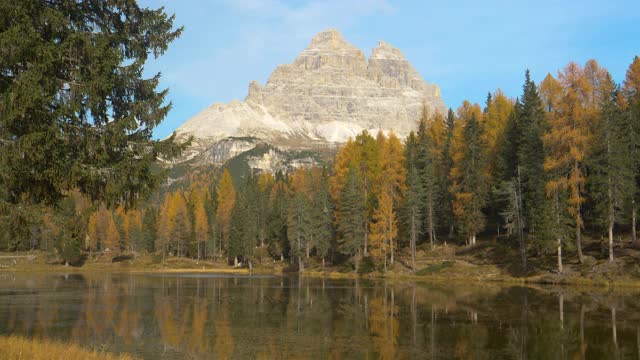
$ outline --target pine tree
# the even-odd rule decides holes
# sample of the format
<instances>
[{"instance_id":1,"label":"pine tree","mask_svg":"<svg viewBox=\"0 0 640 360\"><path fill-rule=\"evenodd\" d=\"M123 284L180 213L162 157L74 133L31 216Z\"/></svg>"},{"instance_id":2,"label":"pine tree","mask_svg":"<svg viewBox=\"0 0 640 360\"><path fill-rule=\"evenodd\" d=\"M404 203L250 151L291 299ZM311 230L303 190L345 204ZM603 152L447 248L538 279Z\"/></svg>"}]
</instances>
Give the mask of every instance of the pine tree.
<instances>
[{"instance_id":1,"label":"pine tree","mask_svg":"<svg viewBox=\"0 0 640 360\"><path fill-rule=\"evenodd\" d=\"M441 151L441 161L438 170L439 186L441 190L442 197L439 202L440 206L439 209L441 227L448 230L447 238L452 238L455 226L455 218L453 210L453 196L448 190L452 185L450 175L454 164L452 156L452 146L455 130L455 115L452 109L449 109L446 119L445 134L444 142Z\"/></svg>"},{"instance_id":2,"label":"pine tree","mask_svg":"<svg viewBox=\"0 0 640 360\"><path fill-rule=\"evenodd\" d=\"M284 176L278 175L275 183L271 191L269 203L270 205L268 218L269 240L270 253L275 257L279 257L282 262L288 254L289 248L289 242L287 236L288 197L289 190L286 182Z\"/></svg>"},{"instance_id":3,"label":"pine tree","mask_svg":"<svg viewBox=\"0 0 640 360\"><path fill-rule=\"evenodd\" d=\"M623 86L623 92L626 104L624 115L631 128L631 134L634 141L632 151L629 155L635 160L633 168L635 175L635 182L633 185L633 196L631 200L631 223L632 227L631 232L633 242L637 243L636 219L637 221L637 208L640 201L640 108L640 57L635 56L626 73L626 77Z\"/></svg>"},{"instance_id":4,"label":"pine tree","mask_svg":"<svg viewBox=\"0 0 640 360\"><path fill-rule=\"evenodd\" d=\"M506 198L506 207L505 211L509 233L517 235L522 259L523 271L527 271L527 262L528 234L537 234L542 240L545 233L544 229L547 210L544 169L545 151L542 137L546 128L546 120L542 101L538 94L535 83L531 79L527 69L523 88L522 103L517 102L515 107L510 116L505 134L508 138L504 142L500 175L503 180L502 191Z\"/></svg>"},{"instance_id":5,"label":"pine tree","mask_svg":"<svg viewBox=\"0 0 640 360\"><path fill-rule=\"evenodd\" d=\"M333 236L333 213L334 209L329 190L327 171L324 168L317 188L314 192L311 221L312 223L312 234L315 239L315 247L317 256L322 260L323 269L325 264L325 260L328 255L331 248L331 243Z\"/></svg>"},{"instance_id":6,"label":"pine tree","mask_svg":"<svg viewBox=\"0 0 640 360\"><path fill-rule=\"evenodd\" d=\"M403 209L401 213L402 217L402 222L409 237L409 243L413 268L415 269L416 248L418 239L422 233L422 211L423 205L422 201L423 197L422 184L416 164L416 155L417 139L412 131L407 138L405 149L405 167L407 168L406 185L403 197L404 201L403 205Z\"/></svg>"},{"instance_id":7,"label":"pine tree","mask_svg":"<svg viewBox=\"0 0 640 360\"><path fill-rule=\"evenodd\" d=\"M228 249L229 241L229 236L231 228L232 214L236 199L236 194L229 170L225 167L221 178L216 188L217 199L218 205L216 213L216 219L218 223L221 234L221 244L220 249Z\"/></svg>"},{"instance_id":8,"label":"pine tree","mask_svg":"<svg viewBox=\"0 0 640 360\"><path fill-rule=\"evenodd\" d=\"M556 166L549 166L546 157L552 152L557 151L555 142L550 140L549 133L554 130L551 124L557 120L563 91L561 84L550 74L547 75L540 85L540 94L545 107L547 123L549 124L549 128L543 137L545 152L545 162L544 169L547 176L547 182L545 186L545 191L548 199L550 199L551 217L549 226L551 235L556 239L558 271L559 273L563 272L562 248L564 243L563 239L568 237L569 226L567 222L567 218L569 213L567 202L562 200L566 197L566 188L563 182L556 180L562 176L562 172L560 168Z\"/></svg>"},{"instance_id":9,"label":"pine tree","mask_svg":"<svg viewBox=\"0 0 640 360\"><path fill-rule=\"evenodd\" d=\"M462 131L462 139L458 146L463 146L454 160L455 164L452 172L453 184L451 190L454 195L454 213L459 223L460 230L466 237L468 244L473 246L476 242L476 235L484 228L485 218L482 209L486 203L487 189L487 181L485 153L486 149L482 134L482 128L476 117L475 112L472 112Z\"/></svg>"},{"instance_id":10,"label":"pine tree","mask_svg":"<svg viewBox=\"0 0 640 360\"><path fill-rule=\"evenodd\" d=\"M156 209L150 207L144 210L142 223L143 223L142 230L143 249L148 252L151 253L155 251L155 242L157 230L157 213Z\"/></svg>"},{"instance_id":11,"label":"pine tree","mask_svg":"<svg viewBox=\"0 0 640 360\"><path fill-rule=\"evenodd\" d=\"M6 189L7 200L12 203L29 202L55 204L70 190L77 189L97 200L104 199L109 206L118 203L132 204L143 195L151 193L165 174L151 170L152 165L159 157L171 158L183 147L174 144L174 136L164 140L152 140L152 131L164 119L171 107L166 101L167 90L157 91L161 74L144 79L144 64L152 53L155 58L162 55L172 41L180 36L183 28L173 29L174 17L166 14L163 9L155 10L141 7L133 0L114 2L4 1L0 23L0 111L0 186Z\"/></svg>"},{"instance_id":12,"label":"pine tree","mask_svg":"<svg viewBox=\"0 0 640 360\"><path fill-rule=\"evenodd\" d=\"M128 249L130 242L130 229L129 218L127 212L123 206L119 206L114 213L114 221L118 230L119 236L119 249L124 251Z\"/></svg>"},{"instance_id":13,"label":"pine tree","mask_svg":"<svg viewBox=\"0 0 640 360\"><path fill-rule=\"evenodd\" d=\"M365 223L367 220L365 203L360 180L355 170L352 166L347 174L345 186L336 209L336 218L338 234L338 250L344 254L354 256L359 254L364 245L365 227Z\"/></svg>"},{"instance_id":14,"label":"pine tree","mask_svg":"<svg viewBox=\"0 0 640 360\"><path fill-rule=\"evenodd\" d=\"M296 258L298 263L298 268L299 272L304 272L304 264L303 259L312 235L312 224L310 204L307 195L301 191L297 191L292 194L288 208L287 235L292 258Z\"/></svg>"},{"instance_id":15,"label":"pine tree","mask_svg":"<svg viewBox=\"0 0 640 360\"><path fill-rule=\"evenodd\" d=\"M625 206L629 203L635 189L634 184L634 159L629 155L633 153L633 139L631 128L625 118L618 104L618 97L619 91L614 86L609 75L607 80L611 89L610 94L602 99L603 103L601 117L597 123L594 135L594 142L592 148L592 154L588 162L590 173L588 180L590 192L594 202L598 221L607 231L609 246L609 260L614 261L613 247L614 225L623 222Z\"/></svg>"},{"instance_id":16,"label":"pine tree","mask_svg":"<svg viewBox=\"0 0 640 360\"><path fill-rule=\"evenodd\" d=\"M417 137L416 163L415 166L418 173L422 198L422 207L421 212L424 217L424 222L423 227L428 235L430 245L433 246L436 239L437 209L437 204L441 195L440 184L438 177L438 160L435 139L429 135L428 124L443 120L438 116L433 119L425 117L420 121Z\"/></svg>"}]
</instances>

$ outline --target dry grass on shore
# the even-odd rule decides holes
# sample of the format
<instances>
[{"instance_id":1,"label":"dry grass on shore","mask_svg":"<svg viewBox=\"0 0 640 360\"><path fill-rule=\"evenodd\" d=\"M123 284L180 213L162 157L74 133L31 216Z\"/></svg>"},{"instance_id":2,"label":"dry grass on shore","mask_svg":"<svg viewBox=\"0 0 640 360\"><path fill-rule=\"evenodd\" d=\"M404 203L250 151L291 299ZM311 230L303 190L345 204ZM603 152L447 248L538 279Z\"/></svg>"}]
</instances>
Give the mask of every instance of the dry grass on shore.
<instances>
[{"instance_id":1,"label":"dry grass on shore","mask_svg":"<svg viewBox=\"0 0 640 360\"><path fill-rule=\"evenodd\" d=\"M71 344L53 342L46 340L34 340L16 336L0 336L0 358L7 360L24 360L28 359L33 360L106 360L131 360L136 358L128 355L114 355L112 354L87 350L77 345Z\"/></svg>"}]
</instances>

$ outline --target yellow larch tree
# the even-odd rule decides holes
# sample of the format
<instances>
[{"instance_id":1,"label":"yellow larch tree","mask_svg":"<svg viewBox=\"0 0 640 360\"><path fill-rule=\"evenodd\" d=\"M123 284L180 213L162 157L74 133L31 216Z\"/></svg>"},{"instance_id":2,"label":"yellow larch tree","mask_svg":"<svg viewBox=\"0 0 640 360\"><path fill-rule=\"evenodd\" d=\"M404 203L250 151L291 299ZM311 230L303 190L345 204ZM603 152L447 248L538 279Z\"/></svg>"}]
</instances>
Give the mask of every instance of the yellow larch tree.
<instances>
[{"instance_id":1,"label":"yellow larch tree","mask_svg":"<svg viewBox=\"0 0 640 360\"><path fill-rule=\"evenodd\" d=\"M392 197L389 191L383 191L378 198L378 205L373 214L372 218L370 238L370 252L371 256L378 260L383 260L385 273L387 269L387 258L392 266L394 263L394 254L396 246L395 241L397 234L397 220Z\"/></svg>"},{"instance_id":2,"label":"yellow larch tree","mask_svg":"<svg viewBox=\"0 0 640 360\"><path fill-rule=\"evenodd\" d=\"M558 85L548 76L541 85L541 94L551 112L548 118L549 130L544 136L544 140L547 151L547 157L545 161L545 170L550 173L551 177L547 184L547 190L548 194L566 193L566 201L568 210L574 221L576 246L579 260L583 262L581 239L581 231L583 227L582 206L585 201L585 162L590 150L593 126L600 101L596 98L607 89L602 88L603 83L600 79L603 73L595 61L588 61L586 70L574 62L569 63L558 75L558 82L562 89L558 95Z\"/></svg>"},{"instance_id":3,"label":"yellow larch tree","mask_svg":"<svg viewBox=\"0 0 640 360\"><path fill-rule=\"evenodd\" d=\"M377 190L379 194L387 192L396 207L400 202L401 198L406 186L406 174L404 148L401 142L394 132L391 132L382 145L382 154L380 158L382 170L382 175L379 179L379 184Z\"/></svg>"},{"instance_id":4,"label":"yellow larch tree","mask_svg":"<svg viewBox=\"0 0 640 360\"><path fill-rule=\"evenodd\" d=\"M202 257L202 249L208 238L209 230L209 223L205 207L205 200L208 196L208 190L195 186L191 189L189 202L193 213L193 230L196 247L197 258L199 261Z\"/></svg>"}]
</instances>

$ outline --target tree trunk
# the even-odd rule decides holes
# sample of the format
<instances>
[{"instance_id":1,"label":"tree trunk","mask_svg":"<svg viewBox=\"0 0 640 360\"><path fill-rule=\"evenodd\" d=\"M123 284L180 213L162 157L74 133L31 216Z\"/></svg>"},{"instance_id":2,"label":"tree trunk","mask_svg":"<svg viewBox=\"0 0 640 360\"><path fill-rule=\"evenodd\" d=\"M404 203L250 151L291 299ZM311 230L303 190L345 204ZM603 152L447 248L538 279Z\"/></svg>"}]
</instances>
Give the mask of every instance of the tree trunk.
<instances>
[{"instance_id":1,"label":"tree trunk","mask_svg":"<svg viewBox=\"0 0 640 360\"><path fill-rule=\"evenodd\" d=\"M433 249L434 243L434 235L433 208L433 204L431 200L429 200L428 211L428 226L430 245L431 249Z\"/></svg>"},{"instance_id":2,"label":"tree trunk","mask_svg":"<svg viewBox=\"0 0 640 360\"><path fill-rule=\"evenodd\" d=\"M560 323L561 329L564 329L564 297L561 293L559 296L559 307Z\"/></svg>"},{"instance_id":3,"label":"tree trunk","mask_svg":"<svg viewBox=\"0 0 640 360\"><path fill-rule=\"evenodd\" d=\"M617 337L617 332L616 315L616 311L615 307L611 307L611 312L612 332L612 336L614 345L616 348L616 353L617 351L617 344L618 346Z\"/></svg>"},{"instance_id":4,"label":"tree trunk","mask_svg":"<svg viewBox=\"0 0 640 360\"><path fill-rule=\"evenodd\" d=\"M364 228L364 257L368 256L368 222L365 221ZM365 181L364 200L364 204L365 212L367 212L367 204L368 194L366 188L366 182L367 180L365 175Z\"/></svg>"},{"instance_id":5,"label":"tree trunk","mask_svg":"<svg viewBox=\"0 0 640 360\"><path fill-rule=\"evenodd\" d=\"M417 236L416 221L415 222L416 217L415 214L416 210L413 206L412 211L411 230L410 243L411 257L412 265L412 269L416 270L415 269L416 265L416 241Z\"/></svg>"},{"instance_id":6,"label":"tree trunk","mask_svg":"<svg viewBox=\"0 0 640 360\"><path fill-rule=\"evenodd\" d=\"M300 273L304 272L304 264L301 256L298 256L299 271Z\"/></svg>"},{"instance_id":7,"label":"tree trunk","mask_svg":"<svg viewBox=\"0 0 640 360\"><path fill-rule=\"evenodd\" d=\"M237 267L238 265L238 257L236 257L238 256L234 257L234 267Z\"/></svg>"},{"instance_id":8,"label":"tree trunk","mask_svg":"<svg viewBox=\"0 0 640 360\"><path fill-rule=\"evenodd\" d=\"M633 200L632 217L632 235L631 233L633 243L635 244L637 242L636 231L636 216L637 210L635 204L635 199Z\"/></svg>"},{"instance_id":9,"label":"tree trunk","mask_svg":"<svg viewBox=\"0 0 640 360\"><path fill-rule=\"evenodd\" d=\"M612 262L614 261L613 246L613 226L614 226L613 222L610 222L608 231L609 245L609 261Z\"/></svg>"},{"instance_id":10,"label":"tree trunk","mask_svg":"<svg viewBox=\"0 0 640 360\"><path fill-rule=\"evenodd\" d=\"M523 225L523 219L522 212L523 208L522 201L521 178L520 171L520 166L517 169L517 187L515 193L516 212L515 213L516 219L516 223L520 245L521 258L522 262L523 270L526 277L527 269L527 251L526 240L524 236Z\"/></svg>"},{"instance_id":11,"label":"tree trunk","mask_svg":"<svg viewBox=\"0 0 640 360\"><path fill-rule=\"evenodd\" d=\"M578 214L576 218L577 219L576 228L576 245L579 262L582 264L584 261L581 244L581 227L579 219L580 217ZM578 212L579 210L579 205L578 207Z\"/></svg>"},{"instance_id":12,"label":"tree trunk","mask_svg":"<svg viewBox=\"0 0 640 360\"><path fill-rule=\"evenodd\" d=\"M325 257L322 257L322 268L325 269Z\"/></svg>"},{"instance_id":13,"label":"tree trunk","mask_svg":"<svg viewBox=\"0 0 640 360\"><path fill-rule=\"evenodd\" d=\"M393 240L392 236L391 238L390 236L389 240L391 256L390 260L390 264L393 265L394 263L394 254L395 250ZM390 223L389 221L388 228L391 229L393 225L391 221Z\"/></svg>"},{"instance_id":14,"label":"tree trunk","mask_svg":"<svg viewBox=\"0 0 640 360\"><path fill-rule=\"evenodd\" d=\"M366 223L365 222L364 240L364 255L362 256L368 256L368 224Z\"/></svg>"},{"instance_id":15,"label":"tree trunk","mask_svg":"<svg viewBox=\"0 0 640 360\"><path fill-rule=\"evenodd\" d=\"M253 264L251 260L248 260L249 272L249 274L252 274L253 270Z\"/></svg>"},{"instance_id":16,"label":"tree trunk","mask_svg":"<svg viewBox=\"0 0 640 360\"><path fill-rule=\"evenodd\" d=\"M385 252L384 257L384 271L386 274L387 270L387 256Z\"/></svg>"},{"instance_id":17,"label":"tree trunk","mask_svg":"<svg viewBox=\"0 0 640 360\"><path fill-rule=\"evenodd\" d=\"M562 244L561 239L562 238L558 237L557 242L557 258L558 268L558 272L561 273L563 272L562 251Z\"/></svg>"}]
</instances>

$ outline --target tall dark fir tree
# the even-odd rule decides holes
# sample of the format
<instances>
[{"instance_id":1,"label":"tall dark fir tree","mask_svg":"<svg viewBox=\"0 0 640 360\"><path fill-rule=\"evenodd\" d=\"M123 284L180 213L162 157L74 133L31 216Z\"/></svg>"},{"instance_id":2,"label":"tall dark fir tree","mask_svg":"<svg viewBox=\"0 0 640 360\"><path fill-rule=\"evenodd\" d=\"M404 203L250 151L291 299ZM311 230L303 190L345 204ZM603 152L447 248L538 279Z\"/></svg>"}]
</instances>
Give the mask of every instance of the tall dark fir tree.
<instances>
[{"instance_id":1,"label":"tall dark fir tree","mask_svg":"<svg viewBox=\"0 0 640 360\"><path fill-rule=\"evenodd\" d=\"M1 0L0 5L0 182L5 200L11 203L25 202L55 204L70 190L77 189L97 200L103 200L112 205L119 203L130 205L157 186L161 174L153 173L151 165L157 158L174 156L182 147L175 145L173 137L161 141L152 139L152 131L165 118L172 105L166 102L167 89L158 91L160 73L145 79L142 69L150 55L157 57L166 51L170 43L181 35L182 28L174 29L174 16L169 16L161 9L141 8L135 0L112 1L93 0L77 1Z\"/></svg>"}]
</instances>

